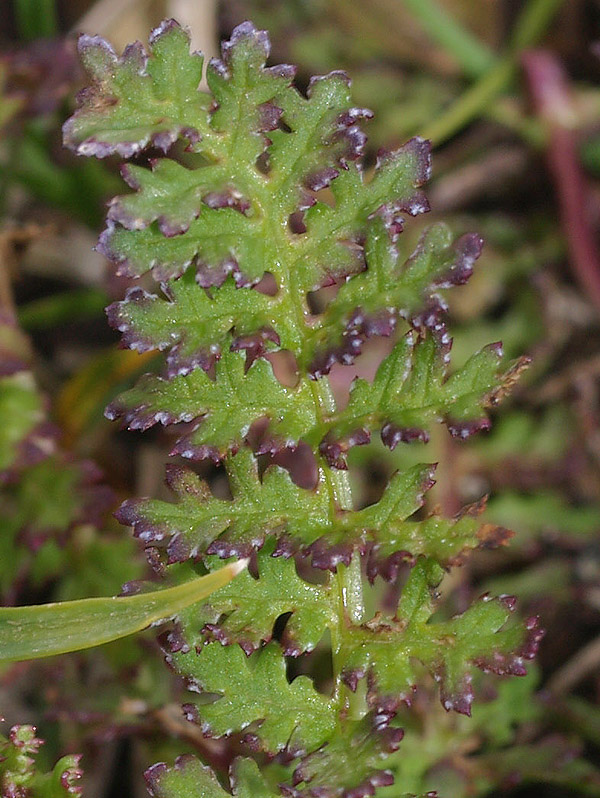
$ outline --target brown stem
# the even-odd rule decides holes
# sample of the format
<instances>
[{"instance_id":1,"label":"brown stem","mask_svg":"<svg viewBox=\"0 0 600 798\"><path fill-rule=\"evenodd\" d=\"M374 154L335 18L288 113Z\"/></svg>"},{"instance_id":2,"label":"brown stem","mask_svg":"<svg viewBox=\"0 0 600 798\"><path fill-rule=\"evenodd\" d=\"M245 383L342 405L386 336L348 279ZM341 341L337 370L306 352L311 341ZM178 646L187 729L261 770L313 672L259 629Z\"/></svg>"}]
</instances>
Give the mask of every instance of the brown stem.
<instances>
[{"instance_id":1,"label":"brown stem","mask_svg":"<svg viewBox=\"0 0 600 798\"><path fill-rule=\"evenodd\" d=\"M589 675L597 672L600 667L600 637L597 637L581 649L549 679L546 688L552 695L567 692Z\"/></svg>"},{"instance_id":2,"label":"brown stem","mask_svg":"<svg viewBox=\"0 0 600 798\"><path fill-rule=\"evenodd\" d=\"M538 50L526 52L522 57L526 77L536 110L548 131L547 158L559 201L561 222L569 250L569 260L579 285L600 310L600 258L589 213L590 191L578 158L576 135L574 128L575 115L566 73L557 58L550 52Z\"/></svg>"},{"instance_id":3,"label":"brown stem","mask_svg":"<svg viewBox=\"0 0 600 798\"><path fill-rule=\"evenodd\" d=\"M6 237L0 236L0 314L5 322L16 322L17 315L12 288L10 269L11 258L12 254L12 242L7 241Z\"/></svg>"}]
</instances>

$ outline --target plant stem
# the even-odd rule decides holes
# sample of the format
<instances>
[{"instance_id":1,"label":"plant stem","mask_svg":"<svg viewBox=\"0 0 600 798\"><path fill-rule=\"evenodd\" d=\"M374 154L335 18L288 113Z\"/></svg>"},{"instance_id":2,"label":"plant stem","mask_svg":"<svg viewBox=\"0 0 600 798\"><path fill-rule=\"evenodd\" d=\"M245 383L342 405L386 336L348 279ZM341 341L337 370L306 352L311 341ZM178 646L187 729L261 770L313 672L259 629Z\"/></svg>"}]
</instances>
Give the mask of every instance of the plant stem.
<instances>
[{"instance_id":1,"label":"plant stem","mask_svg":"<svg viewBox=\"0 0 600 798\"><path fill-rule=\"evenodd\" d=\"M494 98L499 93L508 85L515 74L518 66L521 51L531 46L543 33L561 4L562 0L529 0L516 25L508 50L502 58L452 105L441 117L430 124L422 133L423 137L431 140L434 145L439 145L453 136L485 109Z\"/></svg>"},{"instance_id":2,"label":"plant stem","mask_svg":"<svg viewBox=\"0 0 600 798\"><path fill-rule=\"evenodd\" d=\"M574 108L567 76L557 57L548 52L540 50L526 53L522 59L534 103L540 118L547 125L548 136L547 155L549 168L555 184L559 203L562 226L569 250L570 262L576 278L585 293L600 310L600 253L597 247L594 228L590 217L591 193L580 163L574 126L577 116Z\"/></svg>"},{"instance_id":3,"label":"plant stem","mask_svg":"<svg viewBox=\"0 0 600 798\"><path fill-rule=\"evenodd\" d=\"M352 693L348 690L341 691L341 674L344 662L343 639L343 628L347 621L353 624L361 624L364 614L364 606L362 584L361 559L356 551L348 567L338 563L334 579L337 590L339 614L338 628L331 627L333 670L336 694L340 700L344 700L353 717L361 717L364 713L364 699L359 693ZM348 472L330 467L321 459L321 464L329 489L334 509L349 510L353 508L351 487ZM312 392L320 415L324 411L329 414L335 412L336 405L328 378L324 377L316 381L311 381Z\"/></svg>"},{"instance_id":4,"label":"plant stem","mask_svg":"<svg viewBox=\"0 0 600 798\"><path fill-rule=\"evenodd\" d=\"M57 32L57 21L55 4L54 0L18 0L15 4L15 17L19 34L23 40L32 40L38 38L55 36Z\"/></svg>"},{"instance_id":5,"label":"plant stem","mask_svg":"<svg viewBox=\"0 0 600 798\"><path fill-rule=\"evenodd\" d=\"M340 567L342 568L342 587L344 595L344 605L349 618L354 624L360 624L363 620L364 610L362 576L360 556L356 553L348 567L338 565L338 574Z\"/></svg>"},{"instance_id":6,"label":"plant stem","mask_svg":"<svg viewBox=\"0 0 600 798\"><path fill-rule=\"evenodd\" d=\"M518 19L512 36L510 49L517 57L520 50L530 47L543 35L564 0L529 0Z\"/></svg>"},{"instance_id":7,"label":"plant stem","mask_svg":"<svg viewBox=\"0 0 600 798\"><path fill-rule=\"evenodd\" d=\"M338 565L336 575L341 603L345 616L354 623L360 623L363 617L364 609L362 590L362 580L359 555L355 554L349 567ZM329 487L332 498L338 508L344 510L353 510L352 492L348 472L340 469L330 468L323 459L321 463ZM332 390L328 379L324 377L316 381L311 381L315 401L321 411L325 411L328 415L334 413L336 408Z\"/></svg>"},{"instance_id":8,"label":"plant stem","mask_svg":"<svg viewBox=\"0 0 600 798\"><path fill-rule=\"evenodd\" d=\"M420 23L427 33L445 49L460 65L464 73L471 78L477 78L488 71L494 64L495 56L493 52L434 0L402 0L403 4Z\"/></svg>"},{"instance_id":9,"label":"plant stem","mask_svg":"<svg viewBox=\"0 0 600 798\"><path fill-rule=\"evenodd\" d=\"M468 90L438 119L432 122L422 133L423 137L432 141L434 146L438 146L457 133L483 110L489 102L508 82L513 73L515 67L512 56L504 56L493 68Z\"/></svg>"}]
</instances>

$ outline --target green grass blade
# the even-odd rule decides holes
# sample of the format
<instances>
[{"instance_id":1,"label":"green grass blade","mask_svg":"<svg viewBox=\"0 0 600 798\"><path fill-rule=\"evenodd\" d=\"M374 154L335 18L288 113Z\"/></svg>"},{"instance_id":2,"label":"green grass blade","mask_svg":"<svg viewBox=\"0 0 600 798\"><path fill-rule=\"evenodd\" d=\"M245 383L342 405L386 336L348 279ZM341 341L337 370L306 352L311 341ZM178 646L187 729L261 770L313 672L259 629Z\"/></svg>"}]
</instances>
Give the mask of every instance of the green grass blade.
<instances>
[{"instance_id":1,"label":"green grass blade","mask_svg":"<svg viewBox=\"0 0 600 798\"><path fill-rule=\"evenodd\" d=\"M168 618L189 605L205 598L231 581L247 564L247 560L241 560L209 574L173 587L130 596L94 598L32 606L0 608L0 662L26 660L56 655L92 647L130 635Z\"/></svg>"}]
</instances>

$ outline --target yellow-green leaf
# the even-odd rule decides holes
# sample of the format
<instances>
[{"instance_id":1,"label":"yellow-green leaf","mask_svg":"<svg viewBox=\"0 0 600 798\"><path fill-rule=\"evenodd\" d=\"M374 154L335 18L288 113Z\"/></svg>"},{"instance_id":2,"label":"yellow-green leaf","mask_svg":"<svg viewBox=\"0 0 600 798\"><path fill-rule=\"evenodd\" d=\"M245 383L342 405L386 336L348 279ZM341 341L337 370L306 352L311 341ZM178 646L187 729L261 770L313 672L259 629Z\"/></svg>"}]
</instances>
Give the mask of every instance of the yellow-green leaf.
<instances>
[{"instance_id":1,"label":"yellow-green leaf","mask_svg":"<svg viewBox=\"0 0 600 798\"><path fill-rule=\"evenodd\" d=\"M173 587L129 596L102 597L32 606L0 608L0 662L34 659L89 648L118 639L142 630L151 625L167 619L186 607L205 598L231 581L247 564L247 560L240 560L212 573Z\"/></svg>"}]
</instances>

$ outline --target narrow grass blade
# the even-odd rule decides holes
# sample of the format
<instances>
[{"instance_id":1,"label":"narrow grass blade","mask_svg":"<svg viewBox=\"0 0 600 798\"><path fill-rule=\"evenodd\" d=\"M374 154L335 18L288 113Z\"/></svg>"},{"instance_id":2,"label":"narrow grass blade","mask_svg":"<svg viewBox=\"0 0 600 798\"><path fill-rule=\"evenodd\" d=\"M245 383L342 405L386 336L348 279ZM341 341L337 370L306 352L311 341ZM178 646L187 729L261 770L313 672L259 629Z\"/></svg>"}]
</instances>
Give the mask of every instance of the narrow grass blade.
<instances>
[{"instance_id":1,"label":"narrow grass blade","mask_svg":"<svg viewBox=\"0 0 600 798\"><path fill-rule=\"evenodd\" d=\"M173 587L130 596L92 598L33 606L0 608L0 662L25 660L50 656L92 647L130 635L168 618L189 605L205 598L229 582L247 566L247 560L240 560L214 572Z\"/></svg>"}]
</instances>

